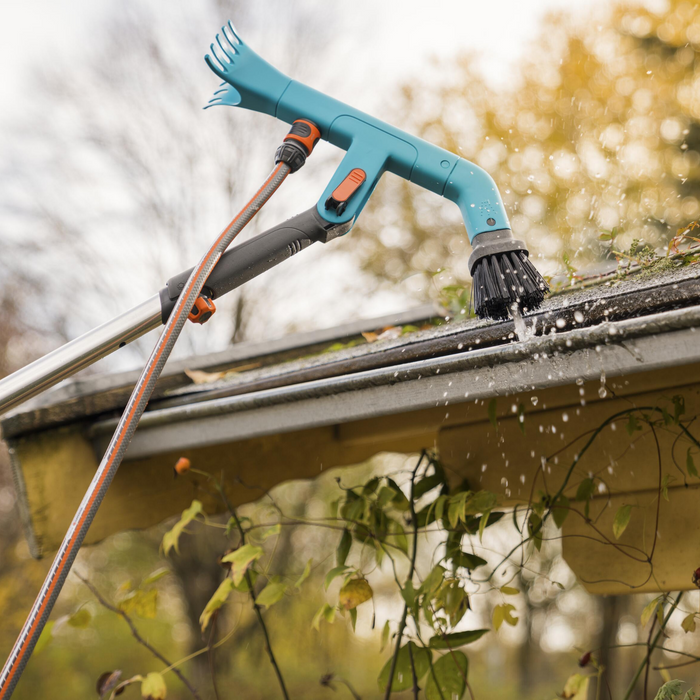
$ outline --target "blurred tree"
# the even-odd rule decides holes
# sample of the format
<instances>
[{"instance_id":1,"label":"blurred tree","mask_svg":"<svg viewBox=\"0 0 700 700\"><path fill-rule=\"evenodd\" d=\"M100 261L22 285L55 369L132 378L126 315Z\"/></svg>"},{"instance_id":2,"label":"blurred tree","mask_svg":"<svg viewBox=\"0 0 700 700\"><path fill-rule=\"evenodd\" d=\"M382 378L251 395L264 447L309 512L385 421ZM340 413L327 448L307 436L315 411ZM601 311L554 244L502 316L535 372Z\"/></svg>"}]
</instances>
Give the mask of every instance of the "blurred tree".
<instances>
[{"instance_id":1,"label":"blurred tree","mask_svg":"<svg viewBox=\"0 0 700 700\"><path fill-rule=\"evenodd\" d=\"M43 278L42 313L49 318L64 317L68 336L73 337L155 293L170 276L194 264L211 238L228 222L235 205L270 169L275 148L286 130L280 122L241 110L223 109L201 110L219 83L201 58L207 44L230 16L236 20L248 42L283 69L302 76L316 65L303 47L312 35L317 51L322 51L329 21L300 2L274 1L261 8L239 0L210 0L163 14L155 3L116 5L107 23L97 27L83 51L86 61L37 61L32 107L12 129L13 137L4 155L8 181L0 196L0 208L10 240L32 251L27 257L15 259L16 267ZM186 336L178 351L210 349L214 333L224 345L231 336L241 341L253 311L241 290L224 300L219 323ZM242 239L282 218L274 207L258 216ZM259 304L254 313L264 328L266 306ZM284 33L268 33L268 26L285 26Z\"/></svg>"},{"instance_id":2,"label":"blurred tree","mask_svg":"<svg viewBox=\"0 0 700 700\"><path fill-rule=\"evenodd\" d=\"M636 237L656 247L666 242L678 226L699 216L700 152L700 5L680 0L670 0L658 12L623 3L605 9L597 22L578 23L567 15L550 15L521 63L515 85L511 89L495 90L480 76L470 55L436 67L430 80L404 86L394 118L402 127L479 164L492 174L500 187L516 236L525 238L540 267L549 273L561 268L564 253L580 264L597 259L602 251L596 239L601 229L622 228L626 244ZM388 177L379 189L353 238L366 268L394 284L416 273L447 271L441 281L467 282L468 240L457 208L397 178ZM425 275L415 275L408 285L412 293L434 296L438 285L430 286Z\"/></svg>"}]
</instances>

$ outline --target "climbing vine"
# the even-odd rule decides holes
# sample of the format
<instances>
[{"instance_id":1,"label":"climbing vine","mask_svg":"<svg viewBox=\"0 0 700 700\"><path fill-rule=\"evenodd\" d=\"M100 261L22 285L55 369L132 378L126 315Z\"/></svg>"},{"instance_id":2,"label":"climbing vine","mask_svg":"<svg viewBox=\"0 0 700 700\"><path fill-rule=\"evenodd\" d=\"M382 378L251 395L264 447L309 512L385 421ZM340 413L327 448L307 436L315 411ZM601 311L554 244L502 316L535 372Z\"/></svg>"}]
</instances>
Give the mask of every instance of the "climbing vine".
<instances>
[{"instance_id":1,"label":"climbing vine","mask_svg":"<svg viewBox=\"0 0 700 700\"><path fill-rule=\"evenodd\" d=\"M216 640L218 618L234 597L247 598L264 639L264 647L282 698L290 698L283 667L274 650L286 640L274 638L266 623L267 611L286 598L305 595L310 581L322 579L326 600L308 622L311 631L343 620L355 630L360 606L375 606L375 592L369 579L377 569L390 574L401 612L382 626L379 649L387 655L376 682L380 696L388 700L393 693L410 692L415 700L458 700L474 693L469 680L469 646L505 626L517 626L520 621L515 601L523 592L518 573L530 568L545 542L565 537L564 525L570 517L583 519L599 541L617 549L620 555L647 564L651 578L661 502L670 498L669 487L680 477L684 485L697 484L700 443L691 429L695 418L686 416L685 399L678 394L656 405L634 406L613 413L593 429L566 444L578 448L570 464L560 466L564 477L554 490L547 487L547 469L564 450L545 458L522 505L506 507L498 494L473 487L450 470L433 451L423 451L408 470L376 476L354 486L337 478L337 494L323 517L289 517L269 493L259 516L240 516L227 494L230 486L182 458L174 467L178 479L190 479L194 487L218 498L228 518L210 517L196 498L162 539L163 554L177 557L180 543L194 522L220 530L224 536L220 557L221 583L200 614L201 633L209 640L201 649L179 661L169 661L140 634L134 618L154 616L158 582L169 572L161 569L138 584L121 590L116 601L108 601L87 578L82 580L103 607L124 619L136 642L165 665L164 670L122 679L120 671L109 671L98 680L98 696L113 699L131 685L139 685L142 697L162 700L167 694L166 677L172 673L194 699L201 696L179 667L196 655L210 655L232 637L236 627ZM646 550L619 543L637 516L631 503L618 507L609 532L591 514L592 500L612 497L601 473L586 463L590 450L606 429L620 425L629 446L646 434L659 449L656 525ZM621 700L629 700L640 685L648 698L654 651L667 650L665 628L676 610L683 615L682 628L687 634L695 631L700 612L682 609L682 594L657 596L643 609L641 625L649 630L638 667ZM294 563L294 571L275 570L276 546L270 547L285 527L325 528L336 538L334 558ZM613 697L603 683L604 671L597 649L582 653L578 669L558 691L561 698L586 700L591 683L596 683L596 698ZM511 521L518 540L494 563L484 537L499 522L506 528ZM469 629L464 620L476 597L486 595L490 601L490 625ZM663 473L658 436L663 430L674 433L672 461L676 474ZM691 690L681 693L681 683L670 678L658 691L657 700L695 700ZM331 672L320 679L322 685L359 698L352 680ZM66 619L75 628L91 622L84 607ZM675 649L685 660L678 667L700 662L700 657ZM498 430L497 407L493 401L488 407L489 420ZM527 415L521 410L516 414L521 431L529 430ZM697 583L700 573L691 567L687 574ZM212 673L217 698L215 666Z\"/></svg>"}]
</instances>

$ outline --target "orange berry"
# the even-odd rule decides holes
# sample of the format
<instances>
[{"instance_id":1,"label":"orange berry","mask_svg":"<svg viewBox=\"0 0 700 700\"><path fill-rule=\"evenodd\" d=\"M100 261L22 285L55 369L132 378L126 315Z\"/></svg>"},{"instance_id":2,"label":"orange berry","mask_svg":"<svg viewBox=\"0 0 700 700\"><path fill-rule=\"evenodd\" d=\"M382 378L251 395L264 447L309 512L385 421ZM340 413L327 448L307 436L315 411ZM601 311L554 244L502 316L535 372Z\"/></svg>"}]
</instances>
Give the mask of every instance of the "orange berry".
<instances>
[{"instance_id":1,"label":"orange berry","mask_svg":"<svg viewBox=\"0 0 700 700\"><path fill-rule=\"evenodd\" d=\"M180 457L174 467L174 472L175 470L176 475L181 475L187 472L191 467L191 463L189 459L185 457Z\"/></svg>"}]
</instances>

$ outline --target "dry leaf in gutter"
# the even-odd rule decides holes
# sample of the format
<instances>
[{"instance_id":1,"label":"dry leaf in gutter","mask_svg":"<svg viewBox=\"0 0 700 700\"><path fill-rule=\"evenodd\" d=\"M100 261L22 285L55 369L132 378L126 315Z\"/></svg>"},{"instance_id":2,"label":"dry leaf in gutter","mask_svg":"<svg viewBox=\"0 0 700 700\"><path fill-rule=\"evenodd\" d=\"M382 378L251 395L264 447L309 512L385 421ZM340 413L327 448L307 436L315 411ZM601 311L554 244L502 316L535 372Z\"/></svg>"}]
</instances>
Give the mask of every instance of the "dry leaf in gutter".
<instances>
[{"instance_id":1,"label":"dry leaf in gutter","mask_svg":"<svg viewBox=\"0 0 700 700\"><path fill-rule=\"evenodd\" d=\"M208 372L201 370L185 370L186 376L190 378L194 384L208 384L250 369L254 369L261 366L261 362L253 362L224 371L216 372Z\"/></svg>"},{"instance_id":2,"label":"dry leaf in gutter","mask_svg":"<svg viewBox=\"0 0 700 700\"><path fill-rule=\"evenodd\" d=\"M220 379L224 376L224 372L215 372L211 373L200 370L191 370L185 369L184 372L187 377L191 379L193 383L197 385L202 384L206 384L214 382Z\"/></svg>"},{"instance_id":3,"label":"dry leaf in gutter","mask_svg":"<svg viewBox=\"0 0 700 700\"><path fill-rule=\"evenodd\" d=\"M402 332L402 327L398 326L387 326L376 332L363 332L362 335L368 343L375 342L379 340L388 340L395 339L401 336Z\"/></svg>"}]
</instances>

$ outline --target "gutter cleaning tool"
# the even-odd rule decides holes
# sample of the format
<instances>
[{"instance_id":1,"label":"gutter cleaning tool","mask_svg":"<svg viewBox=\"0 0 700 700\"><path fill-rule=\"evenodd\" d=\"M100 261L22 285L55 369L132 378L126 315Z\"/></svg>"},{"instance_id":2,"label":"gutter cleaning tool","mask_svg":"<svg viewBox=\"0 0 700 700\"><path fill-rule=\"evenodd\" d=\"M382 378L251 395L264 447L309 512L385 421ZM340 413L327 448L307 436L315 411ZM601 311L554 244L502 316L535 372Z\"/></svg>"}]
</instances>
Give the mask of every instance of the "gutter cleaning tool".
<instances>
[{"instance_id":1,"label":"gutter cleaning tool","mask_svg":"<svg viewBox=\"0 0 700 700\"><path fill-rule=\"evenodd\" d=\"M257 55L240 37L229 22L217 36L206 59L210 67L224 82L209 104L237 106L268 114L290 123L302 116L317 124L322 138L348 152L317 203L318 214L328 222L352 224L365 205L384 172L391 172L457 203L461 211L474 252L469 262L473 280L473 302L476 313L483 318L505 319L514 303L519 311L537 309L548 290L546 282L529 260L526 245L513 237L500 193L492 177L474 164L287 77Z\"/></svg>"},{"instance_id":2,"label":"gutter cleaning tool","mask_svg":"<svg viewBox=\"0 0 700 700\"><path fill-rule=\"evenodd\" d=\"M238 106L274 116L293 125L275 155L276 167L257 193L215 241L198 265L170 279L158 295L0 381L0 415L161 324L165 326L130 398L94 478L72 522L26 622L0 675L0 700L10 698L46 622L94 516L122 460L167 359L188 318L195 323L206 323L215 312L214 300L316 242L326 243L349 232L384 172L391 172L458 204L474 251L469 263L474 278L473 295L475 310L482 317L502 318L538 307L548 286L529 260L524 243L514 240L497 185L486 172L474 164L286 77L256 54L240 38L229 21L217 37L205 61L224 82L208 105ZM302 166L320 137L348 152L314 207L225 253L226 248L288 176Z\"/></svg>"}]
</instances>

